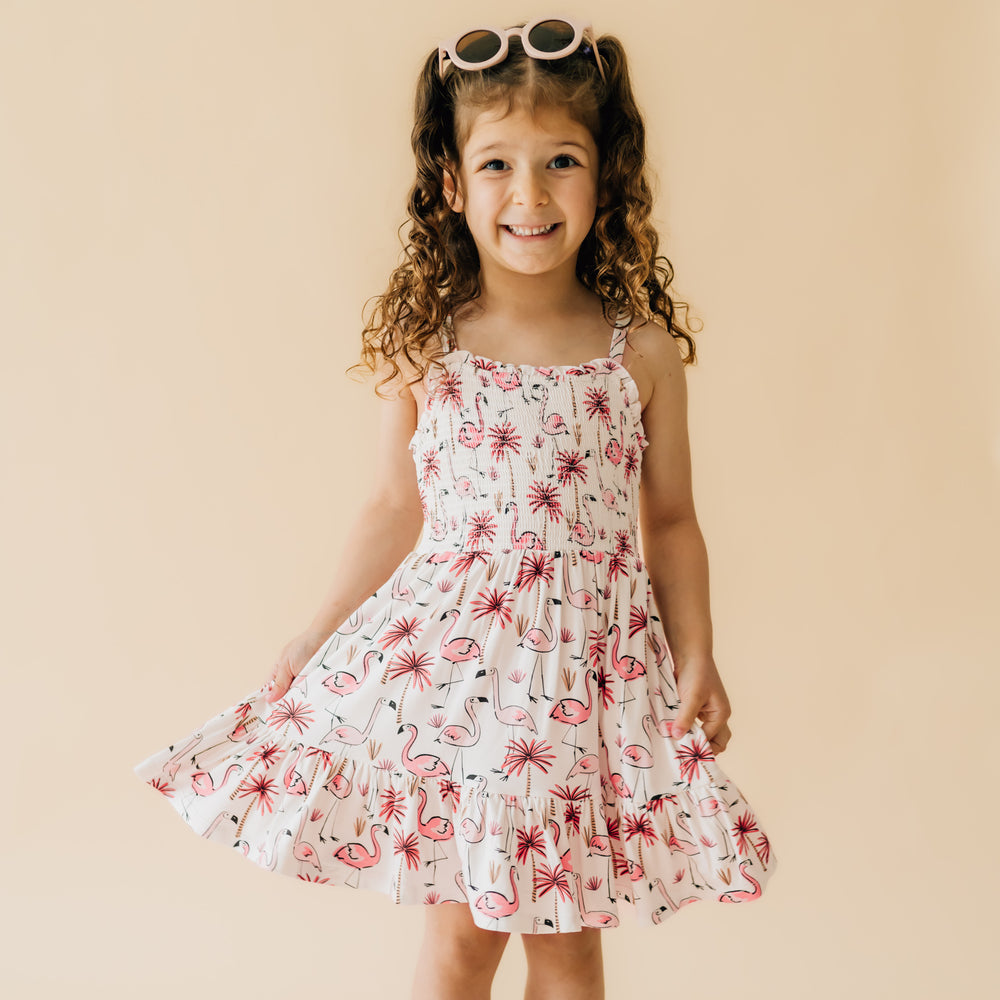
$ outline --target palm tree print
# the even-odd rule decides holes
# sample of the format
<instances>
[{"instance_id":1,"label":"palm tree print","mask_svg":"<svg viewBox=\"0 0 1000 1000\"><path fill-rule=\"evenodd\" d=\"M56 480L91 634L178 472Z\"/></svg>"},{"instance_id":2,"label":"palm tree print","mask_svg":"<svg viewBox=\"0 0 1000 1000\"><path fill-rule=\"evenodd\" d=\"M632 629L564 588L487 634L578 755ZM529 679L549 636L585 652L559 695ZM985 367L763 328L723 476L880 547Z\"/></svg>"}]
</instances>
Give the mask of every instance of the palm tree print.
<instances>
[{"instance_id":1,"label":"palm tree print","mask_svg":"<svg viewBox=\"0 0 1000 1000\"><path fill-rule=\"evenodd\" d=\"M753 806L721 768L698 722L679 740L669 733L680 704L668 641L639 542L639 494L645 438L638 387L626 365L627 329L614 331L607 356L577 365L537 368L476 357L448 342L441 362L425 374L427 393L410 447L423 527L412 551L352 610L275 704L256 688L135 768L196 833L235 849L266 869L317 885L375 889L399 904L461 904L482 928L520 933L578 932L595 914L617 923L630 908L638 923L655 926L693 900L740 901L758 898L776 867L771 843Z\"/></svg>"}]
</instances>

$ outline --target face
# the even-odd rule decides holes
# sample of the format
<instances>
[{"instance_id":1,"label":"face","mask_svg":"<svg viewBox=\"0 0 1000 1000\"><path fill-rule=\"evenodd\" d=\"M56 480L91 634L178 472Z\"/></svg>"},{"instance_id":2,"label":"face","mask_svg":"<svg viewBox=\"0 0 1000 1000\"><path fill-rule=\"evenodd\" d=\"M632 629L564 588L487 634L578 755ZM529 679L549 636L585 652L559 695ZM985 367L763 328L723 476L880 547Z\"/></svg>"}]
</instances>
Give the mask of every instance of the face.
<instances>
[{"instance_id":1,"label":"face","mask_svg":"<svg viewBox=\"0 0 1000 1000\"><path fill-rule=\"evenodd\" d=\"M463 212L478 250L483 271L495 269L526 276L548 275L561 270L574 277L577 253L593 222L598 204L599 155L589 129L572 119L563 109L540 107L532 114L518 108L506 114L496 110L484 110L475 119L462 153L458 190L445 176L445 191L454 211Z\"/></svg>"}]
</instances>

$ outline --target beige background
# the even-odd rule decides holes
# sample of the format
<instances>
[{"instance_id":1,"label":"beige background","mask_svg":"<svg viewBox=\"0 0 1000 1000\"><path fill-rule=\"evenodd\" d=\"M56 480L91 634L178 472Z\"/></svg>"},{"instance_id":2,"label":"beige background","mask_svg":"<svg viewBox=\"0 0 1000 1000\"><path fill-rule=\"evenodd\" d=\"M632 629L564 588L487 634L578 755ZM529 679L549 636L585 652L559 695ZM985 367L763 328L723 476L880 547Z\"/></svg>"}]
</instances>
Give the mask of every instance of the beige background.
<instances>
[{"instance_id":1,"label":"beige background","mask_svg":"<svg viewBox=\"0 0 1000 1000\"><path fill-rule=\"evenodd\" d=\"M336 568L337 552L371 475L372 382L352 381L364 301L385 287L410 177L409 110L417 66L434 43L473 22L468 2L5 2L0 3L0 297L4 559L3 989L8 997L406 997L424 915L376 895L279 879L196 837L130 770L140 759L187 733L266 677L278 648L310 619ZM998 351L1000 4L967 0L628 2L574 5L628 47L659 183L658 219L678 292L702 323L699 366L688 370L696 500L710 552L717 659L734 707L732 744L719 761L751 800L772 837L781 868L759 903L691 907L662 927L606 931L607 998L687 996L757 998L992 997L1000 820L993 751L997 666ZM524 953L513 935L496 980L495 998L520 998ZM474 8L500 24L549 12L540 4L479 3Z\"/></svg>"}]
</instances>

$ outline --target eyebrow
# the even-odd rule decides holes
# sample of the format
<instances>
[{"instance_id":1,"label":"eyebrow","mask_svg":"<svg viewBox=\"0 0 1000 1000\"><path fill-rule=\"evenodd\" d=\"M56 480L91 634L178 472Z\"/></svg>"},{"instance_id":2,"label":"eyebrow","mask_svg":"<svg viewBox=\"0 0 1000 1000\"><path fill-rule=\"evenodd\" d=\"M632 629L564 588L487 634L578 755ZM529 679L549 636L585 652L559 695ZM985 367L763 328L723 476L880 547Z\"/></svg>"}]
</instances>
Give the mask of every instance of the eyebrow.
<instances>
[{"instance_id":1,"label":"eyebrow","mask_svg":"<svg viewBox=\"0 0 1000 1000\"><path fill-rule=\"evenodd\" d=\"M504 148L505 143L499 142L495 142L485 146L473 148L472 154L477 156L490 151ZM585 146L577 142L569 140L561 140L552 144L556 146L571 146L579 149L585 152L587 151Z\"/></svg>"}]
</instances>

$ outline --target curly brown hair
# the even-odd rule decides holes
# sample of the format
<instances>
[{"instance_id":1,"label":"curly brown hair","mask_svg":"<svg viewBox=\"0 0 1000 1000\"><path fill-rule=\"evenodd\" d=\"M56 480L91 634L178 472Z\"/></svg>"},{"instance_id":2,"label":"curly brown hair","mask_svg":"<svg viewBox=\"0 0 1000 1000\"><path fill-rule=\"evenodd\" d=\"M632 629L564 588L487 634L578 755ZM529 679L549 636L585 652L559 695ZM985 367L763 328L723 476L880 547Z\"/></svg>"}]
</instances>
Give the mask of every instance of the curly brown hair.
<instances>
[{"instance_id":1,"label":"curly brown hair","mask_svg":"<svg viewBox=\"0 0 1000 1000\"><path fill-rule=\"evenodd\" d=\"M675 315L676 307L689 308L667 294L674 274L669 259L658 254L659 237L650 220L653 198L646 171L645 126L633 95L624 48L616 36L604 35L596 40L606 76L605 82L588 47L556 61L528 58L516 37L510 39L507 59L482 71L465 71L452 67L440 78L437 48L426 57L417 85L411 142L416 162L416 179L409 194L407 211L412 224L403 251L404 259L393 271L386 291L365 304L372 307L362 334L362 361L370 373L378 372L384 359L393 369L376 386L375 391L402 372L395 359L401 353L422 379L431 363L443 368L439 330L449 315L481 294L479 254L463 215L453 211L445 197L443 179L446 172L457 182L454 172L477 113L488 107L563 107L592 134L601 156L599 186L602 196L593 223L580 248L575 269L579 282L601 298L608 323L623 314L657 322L686 345L685 365L696 362L694 339Z\"/></svg>"}]
</instances>

